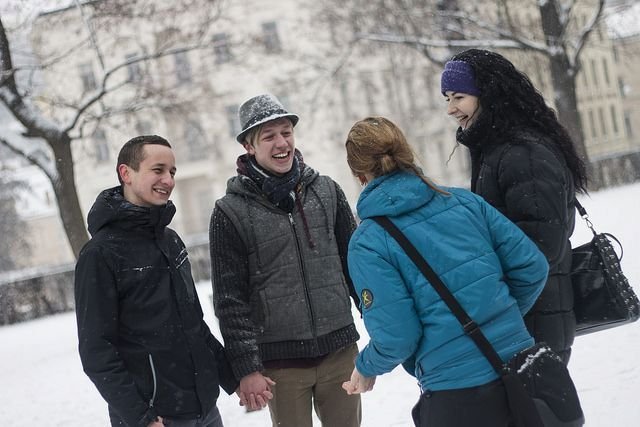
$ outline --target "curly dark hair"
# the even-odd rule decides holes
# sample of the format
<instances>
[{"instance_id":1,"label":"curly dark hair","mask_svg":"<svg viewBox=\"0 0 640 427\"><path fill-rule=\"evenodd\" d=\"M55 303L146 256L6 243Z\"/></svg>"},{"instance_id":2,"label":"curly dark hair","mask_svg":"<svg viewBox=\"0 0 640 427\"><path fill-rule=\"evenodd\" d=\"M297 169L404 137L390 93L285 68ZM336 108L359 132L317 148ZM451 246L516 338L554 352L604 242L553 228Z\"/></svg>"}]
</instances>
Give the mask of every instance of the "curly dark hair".
<instances>
[{"instance_id":1,"label":"curly dark hair","mask_svg":"<svg viewBox=\"0 0 640 427\"><path fill-rule=\"evenodd\" d=\"M479 101L481 108L481 116L490 115L493 129L508 129L516 127L533 127L551 138L549 138L563 154L573 177L575 190L582 193L587 193L587 173L584 161L578 156L573 142L565 127L558 121L555 111L547 106L542 95L534 86L526 74L520 71L508 60L498 53L479 49L470 49L454 55L451 59L465 62L473 68L475 75L475 83L480 92Z\"/></svg>"}]
</instances>

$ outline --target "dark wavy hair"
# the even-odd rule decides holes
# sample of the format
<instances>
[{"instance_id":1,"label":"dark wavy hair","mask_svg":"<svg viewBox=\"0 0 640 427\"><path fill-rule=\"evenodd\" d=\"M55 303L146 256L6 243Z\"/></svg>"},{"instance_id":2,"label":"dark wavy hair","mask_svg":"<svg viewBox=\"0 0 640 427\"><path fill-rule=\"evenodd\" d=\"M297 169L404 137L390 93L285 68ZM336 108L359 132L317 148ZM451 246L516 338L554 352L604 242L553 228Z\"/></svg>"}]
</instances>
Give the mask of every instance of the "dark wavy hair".
<instances>
[{"instance_id":1,"label":"dark wavy hair","mask_svg":"<svg viewBox=\"0 0 640 427\"><path fill-rule=\"evenodd\" d=\"M533 127L548 137L562 153L573 177L575 190L582 193L587 193L587 173L584 161L578 156L573 142L565 127L559 122L553 109L548 107L542 95L534 86L526 74L520 71L508 60L498 53L479 49L470 49L454 55L451 59L463 61L469 64L474 70L476 87L480 90L479 102L481 107L481 116L490 115L492 127L496 129L508 129L516 127Z\"/></svg>"}]
</instances>

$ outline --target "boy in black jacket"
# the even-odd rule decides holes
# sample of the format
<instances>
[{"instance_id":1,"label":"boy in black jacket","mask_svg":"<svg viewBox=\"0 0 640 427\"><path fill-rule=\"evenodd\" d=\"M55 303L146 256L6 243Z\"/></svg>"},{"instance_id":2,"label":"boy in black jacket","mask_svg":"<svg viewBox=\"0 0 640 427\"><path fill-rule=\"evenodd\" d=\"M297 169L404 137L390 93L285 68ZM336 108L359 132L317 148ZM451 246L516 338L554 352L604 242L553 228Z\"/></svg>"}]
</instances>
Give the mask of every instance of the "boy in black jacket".
<instances>
[{"instance_id":1,"label":"boy in black jacket","mask_svg":"<svg viewBox=\"0 0 640 427\"><path fill-rule=\"evenodd\" d=\"M117 172L121 185L102 191L88 214L88 227L92 237L80 253L75 272L75 294L80 356L84 370L108 404L111 426L156 427L166 425L183 426L222 427L222 422L216 403L220 385L231 395L238 385L225 358L222 345L215 339L204 321L184 243L174 231L167 227L175 213L175 207L169 199L175 184L175 158L170 145L164 138L153 135L133 138L123 146L118 157Z\"/></svg>"}]
</instances>

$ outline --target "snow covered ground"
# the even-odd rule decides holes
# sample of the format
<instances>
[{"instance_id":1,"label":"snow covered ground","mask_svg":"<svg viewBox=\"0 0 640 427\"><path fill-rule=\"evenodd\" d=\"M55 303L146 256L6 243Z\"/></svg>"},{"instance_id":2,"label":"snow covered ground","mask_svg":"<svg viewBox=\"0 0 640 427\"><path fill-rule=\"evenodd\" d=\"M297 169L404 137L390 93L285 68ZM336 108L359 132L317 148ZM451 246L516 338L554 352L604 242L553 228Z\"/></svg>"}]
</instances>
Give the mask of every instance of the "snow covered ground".
<instances>
[{"instance_id":1,"label":"snow covered ground","mask_svg":"<svg viewBox=\"0 0 640 427\"><path fill-rule=\"evenodd\" d=\"M65 427L108 427L107 407L92 384L82 372L76 348L76 327L73 313L66 313L11 326L0 327L0 425L4 427L19 427L41 425ZM631 325L582 337L576 339L570 369L579 392L587 420L587 427L623 427L640 425L640 365L637 354L640 350L640 322ZM597 230L614 234L621 240L624 246L623 271L640 294L640 222L637 215L640 210L640 183L593 194L581 200ZM414 380L398 368L391 373L379 378L373 391L363 395L363 427L412 427L410 409L418 397L419 392ZM238 404L237 396L227 396L224 391L218 403L227 427L254 427L271 425L267 410L247 414ZM218 334L208 299L209 283L200 283L199 288L206 319ZM574 244L586 242L591 235L581 219L576 225ZM367 342L366 332L358 319L358 327L362 334L361 345Z\"/></svg>"}]
</instances>

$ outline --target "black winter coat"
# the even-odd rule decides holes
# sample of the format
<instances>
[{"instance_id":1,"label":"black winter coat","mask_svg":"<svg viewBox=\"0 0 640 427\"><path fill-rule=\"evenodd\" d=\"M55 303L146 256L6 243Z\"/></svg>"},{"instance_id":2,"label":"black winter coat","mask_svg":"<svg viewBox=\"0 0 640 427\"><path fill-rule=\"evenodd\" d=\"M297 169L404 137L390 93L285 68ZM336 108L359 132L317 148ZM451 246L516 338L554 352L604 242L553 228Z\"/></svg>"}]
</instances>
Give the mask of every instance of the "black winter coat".
<instances>
[{"instance_id":1,"label":"black winter coat","mask_svg":"<svg viewBox=\"0 0 640 427\"><path fill-rule=\"evenodd\" d=\"M567 363L575 334L575 317L573 311L573 297L569 274L571 267L571 245L569 239L573 232L575 220L574 198L575 194L573 178L562 154L545 135L530 129L515 129L501 132L477 122L466 131L458 130L458 141L470 149L472 171L471 190L481 196L522 229L538 246L549 262L549 277L544 289L533 308L524 316L527 327L537 342L546 341Z\"/></svg>"},{"instance_id":2,"label":"black winter coat","mask_svg":"<svg viewBox=\"0 0 640 427\"><path fill-rule=\"evenodd\" d=\"M169 417L194 419L211 410L219 394L219 383L229 393L233 393L237 385L225 357L222 345L214 338L205 322L194 284L185 246L177 234L167 227L176 210L170 201L166 206L147 208L133 205L125 200L119 186L105 191L99 195L88 216L89 230L93 237L80 252L75 275L75 293L80 357L85 371L109 405L110 412L130 426L145 426L157 415Z\"/></svg>"}]
</instances>

